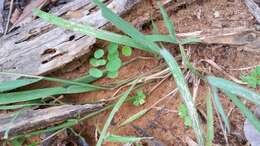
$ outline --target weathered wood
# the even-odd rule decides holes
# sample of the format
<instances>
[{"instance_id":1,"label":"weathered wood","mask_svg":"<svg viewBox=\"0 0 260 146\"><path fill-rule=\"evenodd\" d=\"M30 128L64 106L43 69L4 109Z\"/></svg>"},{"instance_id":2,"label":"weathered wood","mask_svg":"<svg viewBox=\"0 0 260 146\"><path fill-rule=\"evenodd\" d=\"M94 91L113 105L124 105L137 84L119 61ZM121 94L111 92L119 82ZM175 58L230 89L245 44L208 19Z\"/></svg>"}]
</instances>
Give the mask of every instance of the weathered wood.
<instances>
[{"instance_id":1,"label":"weathered wood","mask_svg":"<svg viewBox=\"0 0 260 146\"><path fill-rule=\"evenodd\" d=\"M61 123L68 119L75 118L84 114L92 112L97 110L103 107L103 104L99 103L101 104L96 104L74 105L65 105L47 108L45 109L22 111L17 115L13 114L13 113L6 115L1 115L0 120L0 139L3 139L5 133L7 129L9 130L8 135L10 137L15 136L20 134L24 134L35 130L38 130L46 128L52 126L52 125Z\"/></svg>"},{"instance_id":2,"label":"weathered wood","mask_svg":"<svg viewBox=\"0 0 260 146\"><path fill-rule=\"evenodd\" d=\"M248 8L251 14L254 15L254 16L259 24L260 22L260 8L259 7L255 2L254 0L246 0L244 1ZM260 1L255 1L258 2Z\"/></svg>"},{"instance_id":3,"label":"weathered wood","mask_svg":"<svg viewBox=\"0 0 260 146\"><path fill-rule=\"evenodd\" d=\"M206 30L187 33L181 33L176 35L179 37L188 37L195 36L199 38L203 44L223 44L236 46L243 50L248 51L256 52L260 52L260 32L255 29L256 28L239 27L235 27L236 28L211 29Z\"/></svg>"},{"instance_id":4,"label":"weathered wood","mask_svg":"<svg viewBox=\"0 0 260 146\"><path fill-rule=\"evenodd\" d=\"M95 38L60 28L49 24L38 19L21 27L17 30L1 38L0 39L0 71L5 71L32 74L37 75L47 73L56 69L89 52L92 45L96 42ZM108 22L105 18L102 17L100 10L94 10L95 6L88 0L75 0L50 11L59 16L65 16L70 12L80 9L80 12L83 16L74 21L81 23L86 23L98 28L105 26ZM124 14L128 10L142 0L113 0L107 4L113 11L120 15ZM6 80L15 79L18 77L4 76L0 76L0 80Z\"/></svg>"}]
</instances>

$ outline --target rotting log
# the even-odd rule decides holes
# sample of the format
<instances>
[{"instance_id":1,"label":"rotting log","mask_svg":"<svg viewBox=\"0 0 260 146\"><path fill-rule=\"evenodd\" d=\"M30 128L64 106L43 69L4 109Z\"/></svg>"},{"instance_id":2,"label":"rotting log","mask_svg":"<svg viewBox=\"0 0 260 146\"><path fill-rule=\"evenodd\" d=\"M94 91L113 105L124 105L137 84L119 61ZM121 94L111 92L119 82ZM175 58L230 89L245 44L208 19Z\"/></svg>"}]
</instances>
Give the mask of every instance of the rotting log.
<instances>
[{"instance_id":1,"label":"rotting log","mask_svg":"<svg viewBox=\"0 0 260 146\"><path fill-rule=\"evenodd\" d=\"M76 118L81 116L81 117L85 114L95 111L103 107L103 106L103 103L95 104L73 105L65 105L52 107L44 109L20 111L17 115L13 113L7 114L2 114L0 118L0 139L1 141L4 137L6 130L8 130L8 137L11 137L23 134L26 134L33 131L43 129L63 122L68 119Z\"/></svg>"},{"instance_id":2,"label":"rotting log","mask_svg":"<svg viewBox=\"0 0 260 146\"><path fill-rule=\"evenodd\" d=\"M37 19L28 24L24 25L3 37L0 37L0 71L20 73L36 75L43 75L51 72L61 67L86 54L91 50L91 46L97 42L95 38L60 28L43 21L41 19ZM55 7L49 11L54 15L63 17L66 19L81 23L90 25L97 28L106 28L108 21L102 17L101 13L90 0L75 0L66 4ZM131 9L141 3L148 3L149 7L153 7L155 1L145 0L102 0L110 8L119 15L123 15ZM159 14L159 9L147 8L141 7L143 12L138 15L133 14L134 19L130 20L137 27L142 25L149 21L149 17L151 13L155 13ZM175 10L184 5L191 4L197 0L181 0L176 3L169 0L164 0L163 3L166 7ZM19 76L0 75L0 81L19 79Z\"/></svg>"},{"instance_id":3,"label":"rotting log","mask_svg":"<svg viewBox=\"0 0 260 146\"><path fill-rule=\"evenodd\" d=\"M22 73L37 75L44 74L54 70L89 52L92 45L96 42L95 38L60 28L47 23L39 19L37 19L23 26L5 36L0 38L0 71L4 71ZM97 28L105 26L108 22L101 14L100 10L96 10L94 4L89 0L75 0L66 4L58 6L49 12L58 16L69 17L69 13L72 13L78 10L82 17L78 18L68 18L71 20L81 23L85 23ZM111 1L106 1L108 7L112 9L116 14L122 15L142 0L113 0ZM0 81L14 79L18 77L0 76Z\"/></svg>"}]
</instances>

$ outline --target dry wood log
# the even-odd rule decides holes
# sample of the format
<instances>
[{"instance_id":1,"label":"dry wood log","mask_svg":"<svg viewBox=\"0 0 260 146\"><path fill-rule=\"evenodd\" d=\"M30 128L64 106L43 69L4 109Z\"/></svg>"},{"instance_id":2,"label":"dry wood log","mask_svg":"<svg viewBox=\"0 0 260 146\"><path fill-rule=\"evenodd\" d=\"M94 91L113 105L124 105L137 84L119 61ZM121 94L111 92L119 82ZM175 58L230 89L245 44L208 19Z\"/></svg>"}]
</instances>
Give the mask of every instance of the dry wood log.
<instances>
[{"instance_id":1,"label":"dry wood log","mask_svg":"<svg viewBox=\"0 0 260 146\"><path fill-rule=\"evenodd\" d=\"M49 24L39 19L37 19L28 24L24 25L17 30L5 36L0 38L0 71L5 71L22 73L38 75L46 73L54 70L89 52L92 45L96 42L95 38L60 28ZM86 23L95 27L100 28L106 25L109 21L102 17L100 10L95 10L95 6L88 0L75 0L51 10L53 14L66 17L66 14L81 9L79 13L83 16L74 20L80 23ZM106 3L114 12L120 15L124 14L128 10L141 1L142 0L113 0ZM18 77L2 76L1 75L0 80L6 80L15 79Z\"/></svg>"},{"instance_id":2,"label":"dry wood log","mask_svg":"<svg viewBox=\"0 0 260 146\"><path fill-rule=\"evenodd\" d=\"M260 32L256 30L256 28L239 27L235 27L236 28L211 29L206 30L187 33L181 33L176 35L179 37L188 37L195 36L199 38L203 44L218 44L233 45L238 47L242 50L256 52L260 52Z\"/></svg>"},{"instance_id":3,"label":"dry wood log","mask_svg":"<svg viewBox=\"0 0 260 146\"><path fill-rule=\"evenodd\" d=\"M63 122L68 119L75 118L76 118L85 114L88 113L95 111L103 107L102 103L98 104L94 104L76 105L65 105L47 108L45 109L31 110L25 111L21 111L17 116L13 113L5 115L1 115L0 120L0 139L3 139L5 133L7 129L9 130L8 135L10 137L22 134L25 134L32 131L37 130L43 129Z\"/></svg>"}]
</instances>

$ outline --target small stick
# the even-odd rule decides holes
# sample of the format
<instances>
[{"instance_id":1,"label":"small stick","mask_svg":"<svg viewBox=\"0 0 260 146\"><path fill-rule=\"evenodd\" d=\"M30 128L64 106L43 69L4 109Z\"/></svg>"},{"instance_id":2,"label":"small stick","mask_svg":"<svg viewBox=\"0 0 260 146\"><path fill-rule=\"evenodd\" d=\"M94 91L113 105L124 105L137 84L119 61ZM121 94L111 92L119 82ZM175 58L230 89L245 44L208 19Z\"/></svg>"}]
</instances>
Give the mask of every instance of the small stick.
<instances>
[{"instance_id":1,"label":"small stick","mask_svg":"<svg viewBox=\"0 0 260 146\"><path fill-rule=\"evenodd\" d=\"M5 28L4 35L6 35L8 31L10 20L13 9L13 6L14 0L11 0L10 7L8 15L6 27Z\"/></svg>"}]
</instances>

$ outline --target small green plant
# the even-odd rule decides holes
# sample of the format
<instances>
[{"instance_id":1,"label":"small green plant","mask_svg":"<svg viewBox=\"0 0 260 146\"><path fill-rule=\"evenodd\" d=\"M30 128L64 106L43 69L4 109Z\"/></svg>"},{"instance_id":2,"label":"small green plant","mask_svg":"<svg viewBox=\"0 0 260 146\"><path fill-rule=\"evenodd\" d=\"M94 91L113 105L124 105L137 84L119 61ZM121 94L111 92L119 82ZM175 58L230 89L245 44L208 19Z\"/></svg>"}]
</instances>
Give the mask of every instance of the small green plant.
<instances>
[{"instance_id":1,"label":"small green plant","mask_svg":"<svg viewBox=\"0 0 260 146\"><path fill-rule=\"evenodd\" d=\"M260 66L255 66L257 67L253 70L247 75L242 75L241 77L242 81L246 82L247 84L248 82L248 85L254 88L256 88L259 84L260 86Z\"/></svg>"},{"instance_id":2,"label":"small green plant","mask_svg":"<svg viewBox=\"0 0 260 146\"><path fill-rule=\"evenodd\" d=\"M90 68L89 73L92 77L99 78L103 76L103 72L99 69L95 67L97 67L105 65L108 62L104 59L101 58L104 56L104 50L100 49L96 50L94 53L94 57L89 60L89 63L94 67Z\"/></svg>"},{"instance_id":3,"label":"small green plant","mask_svg":"<svg viewBox=\"0 0 260 146\"><path fill-rule=\"evenodd\" d=\"M108 62L106 66L107 72L108 70L107 77L112 78L116 78L118 76L118 72L122 65L122 62L119 56L118 48L118 44L114 43L111 43L108 47L108 57L107 55Z\"/></svg>"},{"instance_id":4,"label":"small green plant","mask_svg":"<svg viewBox=\"0 0 260 146\"><path fill-rule=\"evenodd\" d=\"M132 48L127 46L124 46L122 49L122 53L123 55L128 57L132 55Z\"/></svg>"},{"instance_id":5,"label":"small green plant","mask_svg":"<svg viewBox=\"0 0 260 146\"><path fill-rule=\"evenodd\" d=\"M132 104L136 106L139 106L144 104L145 102L146 95L142 92L144 91L139 90L136 92L136 96L133 97Z\"/></svg>"},{"instance_id":6,"label":"small green plant","mask_svg":"<svg viewBox=\"0 0 260 146\"><path fill-rule=\"evenodd\" d=\"M101 59L91 58L90 60L90 64L95 67L102 66L106 64L106 60L105 59Z\"/></svg>"},{"instance_id":7,"label":"small green plant","mask_svg":"<svg viewBox=\"0 0 260 146\"><path fill-rule=\"evenodd\" d=\"M95 68L90 68L89 73L90 75L96 78L99 78L103 76L103 72L99 69Z\"/></svg>"},{"instance_id":8,"label":"small green plant","mask_svg":"<svg viewBox=\"0 0 260 146\"><path fill-rule=\"evenodd\" d=\"M104 50L100 49L99 49L95 51L94 56L94 57L98 59L103 57L104 55Z\"/></svg>"},{"instance_id":9,"label":"small green plant","mask_svg":"<svg viewBox=\"0 0 260 146\"><path fill-rule=\"evenodd\" d=\"M178 114L183 120L184 121L184 125L187 127L191 127L192 123L192 121L188 113L188 110L185 104L182 103L179 107L178 110Z\"/></svg>"}]
</instances>

